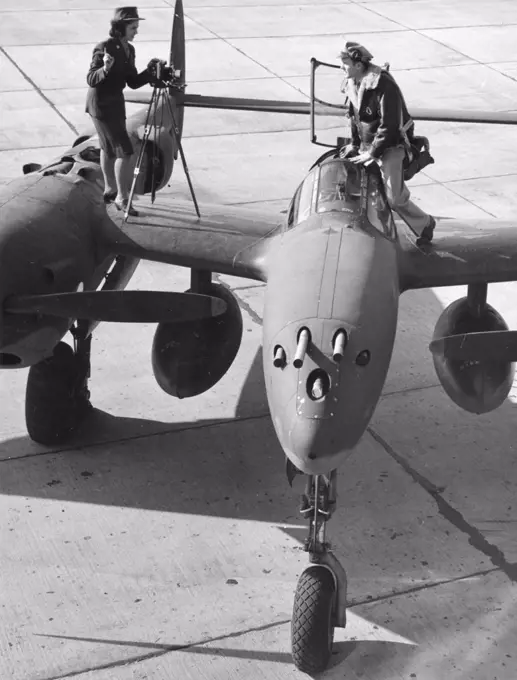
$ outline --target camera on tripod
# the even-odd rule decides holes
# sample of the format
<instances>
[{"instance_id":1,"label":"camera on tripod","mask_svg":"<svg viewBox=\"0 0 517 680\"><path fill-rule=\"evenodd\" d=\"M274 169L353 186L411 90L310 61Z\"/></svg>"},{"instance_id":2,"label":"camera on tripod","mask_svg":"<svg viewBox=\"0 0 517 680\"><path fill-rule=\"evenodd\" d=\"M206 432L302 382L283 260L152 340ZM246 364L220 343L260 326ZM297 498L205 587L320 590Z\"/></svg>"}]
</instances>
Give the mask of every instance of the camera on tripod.
<instances>
[{"instance_id":1,"label":"camera on tripod","mask_svg":"<svg viewBox=\"0 0 517 680\"><path fill-rule=\"evenodd\" d=\"M168 66L165 61L157 59L152 59L148 65L148 69L150 76L150 84L155 87L164 88L174 83L176 76L176 74L172 66Z\"/></svg>"}]
</instances>

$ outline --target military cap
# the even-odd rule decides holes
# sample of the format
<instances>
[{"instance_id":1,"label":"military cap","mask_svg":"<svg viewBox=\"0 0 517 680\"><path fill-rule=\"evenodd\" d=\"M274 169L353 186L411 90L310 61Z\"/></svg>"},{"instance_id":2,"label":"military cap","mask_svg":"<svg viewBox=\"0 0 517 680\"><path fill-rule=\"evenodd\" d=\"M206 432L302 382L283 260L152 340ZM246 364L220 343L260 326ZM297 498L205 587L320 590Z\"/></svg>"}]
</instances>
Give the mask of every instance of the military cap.
<instances>
[{"instance_id":1,"label":"military cap","mask_svg":"<svg viewBox=\"0 0 517 680\"><path fill-rule=\"evenodd\" d=\"M367 62L373 59L373 55L363 46L356 42L349 42L351 41L345 43L345 46L337 57L341 59L348 58L357 61Z\"/></svg>"},{"instance_id":2,"label":"military cap","mask_svg":"<svg viewBox=\"0 0 517 680\"><path fill-rule=\"evenodd\" d=\"M121 7L115 9L113 21L127 21L129 22L146 20L139 17L137 7Z\"/></svg>"}]
</instances>

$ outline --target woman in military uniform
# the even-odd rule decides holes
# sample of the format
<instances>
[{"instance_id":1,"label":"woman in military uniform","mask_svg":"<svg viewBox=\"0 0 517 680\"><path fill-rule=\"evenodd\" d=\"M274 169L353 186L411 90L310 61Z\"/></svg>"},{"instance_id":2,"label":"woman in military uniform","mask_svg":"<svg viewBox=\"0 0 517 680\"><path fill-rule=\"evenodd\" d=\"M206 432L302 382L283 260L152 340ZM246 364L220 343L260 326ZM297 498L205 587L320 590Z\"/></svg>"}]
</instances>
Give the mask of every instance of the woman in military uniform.
<instances>
[{"instance_id":1,"label":"woman in military uniform","mask_svg":"<svg viewBox=\"0 0 517 680\"><path fill-rule=\"evenodd\" d=\"M140 18L136 7L122 7L115 10L108 39L95 46L89 70L86 78L89 86L86 102L86 111L91 117L99 137L101 152L101 167L105 181L104 200L108 203L113 201L119 210L127 210L130 185L131 161L133 149L126 127L126 112L123 91L126 85L135 90L150 82L148 69L138 73L135 66L135 49L131 43L138 32ZM129 215L137 215L136 211L131 206Z\"/></svg>"}]
</instances>

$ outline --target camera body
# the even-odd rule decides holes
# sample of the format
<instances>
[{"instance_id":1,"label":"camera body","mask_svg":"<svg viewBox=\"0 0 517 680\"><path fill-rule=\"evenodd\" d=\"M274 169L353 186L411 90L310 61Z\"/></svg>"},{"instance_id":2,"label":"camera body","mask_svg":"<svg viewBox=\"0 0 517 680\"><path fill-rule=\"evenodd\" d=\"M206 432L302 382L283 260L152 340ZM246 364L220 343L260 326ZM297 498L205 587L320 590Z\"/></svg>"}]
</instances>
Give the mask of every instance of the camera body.
<instances>
[{"instance_id":1,"label":"camera body","mask_svg":"<svg viewBox=\"0 0 517 680\"><path fill-rule=\"evenodd\" d=\"M150 84L155 87L159 87L164 88L171 85L174 85L175 80L179 77L172 66L168 66L165 61L157 59L152 59L148 65L148 69L150 76Z\"/></svg>"},{"instance_id":2,"label":"camera body","mask_svg":"<svg viewBox=\"0 0 517 680\"><path fill-rule=\"evenodd\" d=\"M169 84L174 78L174 73L172 67L166 65L166 62L158 61L156 68L156 79L161 82Z\"/></svg>"}]
</instances>

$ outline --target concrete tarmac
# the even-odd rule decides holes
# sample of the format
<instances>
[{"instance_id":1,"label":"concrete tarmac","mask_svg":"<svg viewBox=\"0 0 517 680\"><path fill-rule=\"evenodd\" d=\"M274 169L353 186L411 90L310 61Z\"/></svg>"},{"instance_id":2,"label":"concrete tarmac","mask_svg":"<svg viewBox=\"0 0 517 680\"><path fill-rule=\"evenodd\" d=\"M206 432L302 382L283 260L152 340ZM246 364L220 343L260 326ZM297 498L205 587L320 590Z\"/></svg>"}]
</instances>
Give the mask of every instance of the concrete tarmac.
<instances>
[{"instance_id":1,"label":"concrete tarmac","mask_svg":"<svg viewBox=\"0 0 517 680\"><path fill-rule=\"evenodd\" d=\"M149 680L299 678L290 658L289 627L295 582L308 561L301 547L307 529L297 513L298 495L286 483L283 458L268 415L261 365L262 284L229 277L215 277L231 286L241 305L245 325L242 347L230 371L213 390L193 400L177 401L160 391L153 378L149 359L154 326L102 324L94 338L91 389L95 411L69 446L47 450L27 439L23 416L26 370L0 375L0 543L0 679L5 680ZM377 680L516 680L517 539L515 394L496 412L478 418L457 409L439 386L427 345L443 307L466 293L463 287L409 292L402 297L398 337L385 392L366 436L339 476L339 508L328 527L337 554L348 569L350 606L348 628L337 631L332 665L323 677ZM380 64L389 61L410 105L507 111L517 109L517 4L512 0L389 0L337 2L330 0L186 0L188 92L304 100L308 89L309 58L334 61L345 37L365 43ZM23 162L52 160L89 124L84 108L85 78L93 45L106 36L115 0L1 0L0 15L0 182L19 175ZM186 111L184 145L199 201L249 205L282 216L292 194L321 150L310 144L306 118L244 112L190 111ZM411 182L414 199L435 216L515 217L517 128L418 122L417 133L429 135L436 162ZM140 0L142 22L135 46L142 69L151 56L167 57L173 0ZM144 262L131 287L179 291L188 288L188 271ZM490 286L489 301L517 329L516 284ZM321 72L317 93L339 104L339 75ZM167 192L185 199L187 186L178 165ZM332 141L343 131L334 121L321 121L321 140Z\"/></svg>"}]
</instances>

